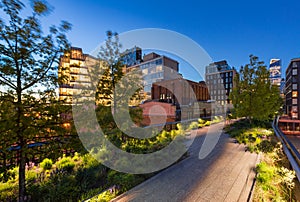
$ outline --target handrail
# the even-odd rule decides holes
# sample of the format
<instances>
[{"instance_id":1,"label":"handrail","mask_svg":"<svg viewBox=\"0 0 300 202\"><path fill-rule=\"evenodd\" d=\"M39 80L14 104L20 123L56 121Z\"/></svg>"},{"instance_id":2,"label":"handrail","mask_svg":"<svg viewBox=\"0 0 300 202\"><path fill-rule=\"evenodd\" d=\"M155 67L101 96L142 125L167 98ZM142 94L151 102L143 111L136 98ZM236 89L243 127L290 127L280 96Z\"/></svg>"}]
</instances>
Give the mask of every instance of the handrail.
<instances>
[{"instance_id":1,"label":"handrail","mask_svg":"<svg viewBox=\"0 0 300 202\"><path fill-rule=\"evenodd\" d=\"M283 146L283 149L289 160L291 165L295 172L299 182L300 182L300 155L298 151L294 146L286 137L283 132L282 132L278 126L278 121L279 117L276 117L273 122L272 125L273 128L276 135L279 139L281 142Z\"/></svg>"}]
</instances>

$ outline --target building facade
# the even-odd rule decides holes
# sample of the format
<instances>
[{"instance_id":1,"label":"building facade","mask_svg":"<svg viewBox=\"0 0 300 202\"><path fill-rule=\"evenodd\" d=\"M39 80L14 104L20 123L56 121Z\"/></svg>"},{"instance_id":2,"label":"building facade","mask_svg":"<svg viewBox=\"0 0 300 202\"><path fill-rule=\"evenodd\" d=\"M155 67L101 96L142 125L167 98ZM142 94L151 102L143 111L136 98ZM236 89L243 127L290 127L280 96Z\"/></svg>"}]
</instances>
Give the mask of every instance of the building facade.
<instances>
[{"instance_id":1,"label":"building facade","mask_svg":"<svg viewBox=\"0 0 300 202\"><path fill-rule=\"evenodd\" d=\"M71 104L73 99L73 95L80 92L85 86L89 86L90 82L89 74L88 69L99 60L87 54L83 53L81 48L71 47L70 51L61 56L58 71L58 76L61 81L59 85L59 100L64 101L68 104ZM89 67L86 65L89 64Z\"/></svg>"},{"instance_id":2,"label":"building facade","mask_svg":"<svg viewBox=\"0 0 300 202\"><path fill-rule=\"evenodd\" d=\"M144 88L143 91L145 95L145 99L151 99L151 92L152 84L159 81L167 80L177 78L181 76L178 72L179 68L179 64L177 61L162 55L157 54L153 52L148 54L143 57L143 61L140 64L132 66L127 67L127 71L130 71L134 69L139 69L141 72L142 76L142 80Z\"/></svg>"},{"instance_id":3,"label":"building facade","mask_svg":"<svg viewBox=\"0 0 300 202\"><path fill-rule=\"evenodd\" d=\"M181 78L176 78L178 79L174 79L156 82L152 84L152 97L151 95L152 100L157 100L163 102L171 103L175 105L179 104L182 105L189 105L195 102L200 101L205 101L209 100L209 95L207 87L205 83L206 82L200 81L202 82L196 82L189 80Z\"/></svg>"},{"instance_id":4,"label":"building facade","mask_svg":"<svg viewBox=\"0 0 300 202\"><path fill-rule=\"evenodd\" d=\"M296 58L291 60L287 69L286 70L285 94L285 110L289 117L293 119L300 119L299 111L300 111L299 105L300 99L299 101L299 96L300 76L300 58Z\"/></svg>"},{"instance_id":5,"label":"building facade","mask_svg":"<svg viewBox=\"0 0 300 202\"><path fill-rule=\"evenodd\" d=\"M281 80L281 60L279 59L271 59L270 62L269 68L270 76L270 80L272 85L275 85L279 87L277 88L280 88Z\"/></svg>"},{"instance_id":6,"label":"building facade","mask_svg":"<svg viewBox=\"0 0 300 202\"><path fill-rule=\"evenodd\" d=\"M163 124L173 122L177 121L176 120L176 106L173 105L169 103L158 102L154 101L149 101L151 102L146 102L140 105L138 105L142 108L143 112L143 119L141 123L142 125L146 126L159 124Z\"/></svg>"},{"instance_id":7,"label":"building facade","mask_svg":"<svg viewBox=\"0 0 300 202\"><path fill-rule=\"evenodd\" d=\"M217 102L222 106L232 107L231 106L231 100L229 99L229 95L232 90L234 86L234 79L236 75L236 70L230 66L228 64L226 60L222 60L224 61L214 62L210 64L206 67L205 76L206 85L207 85L211 99L212 100Z\"/></svg>"},{"instance_id":8,"label":"building facade","mask_svg":"<svg viewBox=\"0 0 300 202\"><path fill-rule=\"evenodd\" d=\"M121 55L121 59L123 64L128 67L136 65L141 63L142 61L142 49L138 47L134 46L136 47L134 47L130 49L125 50Z\"/></svg>"},{"instance_id":9,"label":"building facade","mask_svg":"<svg viewBox=\"0 0 300 202\"><path fill-rule=\"evenodd\" d=\"M208 91L206 84L202 81L200 82L196 82L188 80L181 78L177 78L175 79L167 80L156 82L152 84L152 97L151 95L152 100L161 102L165 103L169 103L176 106L176 121L193 119L208 115L209 108L206 102L210 99Z\"/></svg>"}]
</instances>

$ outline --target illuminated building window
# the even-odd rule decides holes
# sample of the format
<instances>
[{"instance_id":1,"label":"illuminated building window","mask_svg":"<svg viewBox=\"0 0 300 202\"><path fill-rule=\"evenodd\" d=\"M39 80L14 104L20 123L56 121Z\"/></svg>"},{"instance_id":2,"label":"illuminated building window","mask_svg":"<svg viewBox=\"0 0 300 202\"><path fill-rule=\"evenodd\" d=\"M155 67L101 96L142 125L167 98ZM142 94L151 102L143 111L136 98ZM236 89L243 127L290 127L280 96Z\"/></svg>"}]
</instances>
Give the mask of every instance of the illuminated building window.
<instances>
[{"instance_id":1,"label":"illuminated building window","mask_svg":"<svg viewBox=\"0 0 300 202\"><path fill-rule=\"evenodd\" d=\"M297 99L292 99L292 104L297 104Z\"/></svg>"},{"instance_id":2,"label":"illuminated building window","mask_svg":"<svg viewBox=\"0 0 300 202\"><path fill-rule=\"evenodd\" d=\"M293 91L292 93L292 97L297 97L297 91Z\"/></svg>"}]
</instances>

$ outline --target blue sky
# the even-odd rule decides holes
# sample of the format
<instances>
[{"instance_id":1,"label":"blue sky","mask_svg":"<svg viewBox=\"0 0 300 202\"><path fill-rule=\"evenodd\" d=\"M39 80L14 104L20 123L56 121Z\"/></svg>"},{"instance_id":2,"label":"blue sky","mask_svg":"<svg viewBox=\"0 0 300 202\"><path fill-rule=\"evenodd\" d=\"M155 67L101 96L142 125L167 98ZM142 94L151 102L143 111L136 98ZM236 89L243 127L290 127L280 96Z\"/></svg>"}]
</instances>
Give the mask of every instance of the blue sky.
<instances>
[{"instance_id":1,"label":"blue sky","mask_svg":"<svg viewBox=\"0 0 300 202\"><path fill-rule=\"evenodd\" d=\"M283 62L283 66L284 72L291 58L300 57L300 28L299 24L300 20L300 2L295 0L283 1L266 1L262 0L242 1L169 1L163 0L141 1L89 0L82 1L60 0L48 0L54 9L51 15L47 16L46 24L58 24L60 20L66 20L73 24L73 29L68 35L70 40L74 46L82 47L84 51L88 53L91 51L105 39L105 30L112 30L121 33L135 29L148 28L160 28L167 29L178 32L185 35L195 41L204 48L214 61L226 59L230 65L238 68L248 62L250 53L256 55L262 60L268 63L271 58L281 58Z\"/></svg>"}]
</instances>

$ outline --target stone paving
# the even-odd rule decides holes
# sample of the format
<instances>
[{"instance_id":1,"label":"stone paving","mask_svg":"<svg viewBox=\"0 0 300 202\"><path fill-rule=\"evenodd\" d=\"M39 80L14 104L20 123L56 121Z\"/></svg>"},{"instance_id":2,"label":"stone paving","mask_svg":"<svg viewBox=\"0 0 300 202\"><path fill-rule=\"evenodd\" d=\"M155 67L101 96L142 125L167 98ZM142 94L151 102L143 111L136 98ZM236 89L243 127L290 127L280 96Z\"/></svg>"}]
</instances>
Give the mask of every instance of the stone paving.
<instances>
[{"instance_id":1,"label":"stone paving","mask_svg":"<svg viewBox=\"0 0 300 202\"><path fill-rule=\"evenodd\" d=\"M248 201L250 192L255 176L254 169L259 157L256 153L245 152L245 147L236 143L226 134L222 134L216 146L210 154L205 159L199 160L199 152L208 129L203 128L196 131L195 139L189 150L190 156L182 161L172 166L113 200L117 202L134 201L139 202L145 201L154 202L179 202L184 201L189 202L193 201L198 202L207 201L212 202L229 201L227 202L242 201ZM211 126L211 130L217 131L220 125L216 124Z\"/></svg>"}]
</instances>

